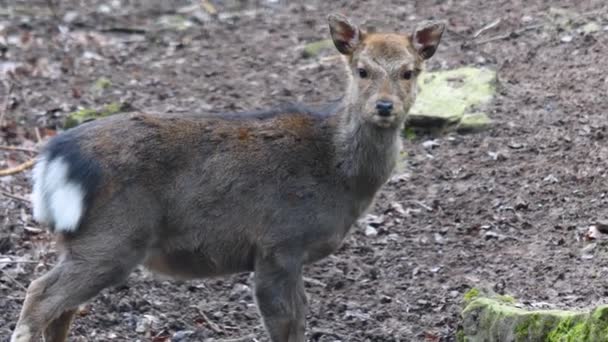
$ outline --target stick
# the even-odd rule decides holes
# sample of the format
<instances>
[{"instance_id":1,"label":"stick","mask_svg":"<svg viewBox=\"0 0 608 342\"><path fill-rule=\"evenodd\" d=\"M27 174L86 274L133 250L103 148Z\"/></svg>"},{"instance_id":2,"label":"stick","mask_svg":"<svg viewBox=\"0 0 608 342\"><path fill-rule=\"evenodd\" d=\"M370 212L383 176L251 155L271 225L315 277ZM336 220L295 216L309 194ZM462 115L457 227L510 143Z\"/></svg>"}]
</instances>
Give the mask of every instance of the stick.
<instances>
[{"instance_id":1,"label":"stick","mask_svg":"<svg viewBox=\"0 0 608 342\"><path fill-rule=\"evenodd\" d=\"M29 203L32 202L28 199L24 197L0 190L0 194L4 195L5 196L16 200L21 201L25 203Z\"/></svg>"},{"instance_id":2,"label":"stick","mask_svg":"<svg viewBox=\"0 0 608 342\"><path fill-rule=\"evenodd\" d=\"M422 202L420 201L414 201L412 202L418 205L424 209L430 212L434 211L433 210L433 208L428 206Z\"/></svg>"},{"instance_id":3,"label":"stick","mask_svg":"<svg viewBox=\"0 0 608 342\"><path fill-rule=\"evenodd\" d=\"M192 308L195 308L198 312L203 320L208 325L210 329L216 333L220 334L224 334L226 332L219 325L211 321L203 311L199 308L195 306L192 306Z\"/></svg>"},{"instance_id":4,"label":"stick","mask_svg":"<svg viewBox=\"0 0 608 342\"><path fill-rule=\"evenodd\" d=\"M21 283L5 271L0 269L0 272L10 280L13 282L26 292L27 292L27 288Z\"/></svg>"},{"instance_id":5,"label":"stick","mask_svg":"<svg viewBox=\"0 0 608 342\"><path fill-rule=\"evenodd\" d=\"M22 260L24 261L16 260L0 260L0 264L37 264L40 262L36 261L28 261Z\"/></svg>"},{"instance_id":6,"label":"stick","mask_svg":"<svg viewBox=\"0 0 608 342\"><path fill-rule=\"evenodd\" d=\"M28 152L32 153L36 153L39 152L35 149L20 147L14 146L0 145L0 150L15 151Z\"/></svg>"},{"instance_id":7,"label":"stick","mask_svg":"<svg viewBox=\"0 0 608 342\"><path fill-rule=\"evenodd\" d=\"M497 36L488 38L477 42L473 42L474 45L481 45L495 41L500 40L517 37L526 32L532 30L545 26L542 24L535 24L537 25L533 25L527 26L521 29L510 32L510 33Z\"/></svg>"},{"instance_id":8,"label":"stick","mask_svg":"<svg viewBox=\"0 0 608 342\"><path fill-rule=\"evenodd\" d=\"M6 169L0 170L0 177L15 174L24 171L29 168L33 166L35 162L35 159L31 159L15 167Z\"/></svg>"},{"instance_id":9,"label":"stick","mask_svg":"<svg viewBox=\"0 0 608 342\"><path fill-rule=\"evenodd\" d=\"M213 4L208 0L201 0L201 5L203 9L211 15L215 15L217 14L217 10Z\"/></svg>"},{"instance_id":10,"label":"stick","mask_svg":"<svg viewBox=\"0 0 608 342\"><path fill-rule=\"evenodd\" d=\"M499 18L494 21L483 27L476 32L473 36L473 38L477 38L478 37L485 32L497 26L501 23L502 19L500 18Z\"/></svg>"}]
</instances>

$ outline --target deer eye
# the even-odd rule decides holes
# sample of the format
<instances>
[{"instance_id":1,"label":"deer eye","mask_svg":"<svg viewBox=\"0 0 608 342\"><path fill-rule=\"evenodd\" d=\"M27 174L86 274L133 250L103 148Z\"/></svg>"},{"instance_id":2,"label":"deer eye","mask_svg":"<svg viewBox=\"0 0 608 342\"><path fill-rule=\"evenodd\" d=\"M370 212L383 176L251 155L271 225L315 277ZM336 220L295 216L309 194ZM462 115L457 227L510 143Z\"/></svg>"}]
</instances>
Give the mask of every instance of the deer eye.
<instances>
[{"instance_id":1,"label":"deer eye","mask_svg":"<svg viewBox=\"0 0 608 342\"><path fill-rule=\"evenodd\" d=\"M368 73L366 69L362 68L358 68L357 70L360 78L364 79L368 77Z\"/></svg>"},{"instance_id":2,"label":"deer eye","mask_svg":"<svg viewBox=\"0 0 608 342\"><path fill-rule=\"evenodd\" d=\"M407 71L403 71L401 75L402 79L409 80L413 77L413 72L409 70L405 70Z\"/></svg>"}]
</instances>

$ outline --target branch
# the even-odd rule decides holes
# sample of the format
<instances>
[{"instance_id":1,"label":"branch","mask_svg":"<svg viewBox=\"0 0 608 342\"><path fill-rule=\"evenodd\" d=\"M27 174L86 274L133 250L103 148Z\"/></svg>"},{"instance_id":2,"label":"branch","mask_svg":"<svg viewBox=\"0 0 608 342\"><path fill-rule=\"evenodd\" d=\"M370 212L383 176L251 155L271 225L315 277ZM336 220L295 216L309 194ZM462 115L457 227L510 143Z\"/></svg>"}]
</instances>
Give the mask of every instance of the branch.
<instances>
[{"instance_id":1,"label":"branch","mask_svg":"<svg viewBox=\"0 0 608 342\"><path fill-rule=\"evenodd\" d=\"M36 149L28 148L13 146L0 145L0 150L13 151L19 151L24 152L37 153L38 151Z\"/></svg>"},{"instance_id":2,"label":"branch","mask_svg":"<svg viewBox=\"0 0 608 342\"><path fill-rule=\"evenodd\" d=\"M35 164L35 159L33 158L15 167L0 170L0 177L14 174L22 172L31 167Z\"/></svg>"}]
</instances>

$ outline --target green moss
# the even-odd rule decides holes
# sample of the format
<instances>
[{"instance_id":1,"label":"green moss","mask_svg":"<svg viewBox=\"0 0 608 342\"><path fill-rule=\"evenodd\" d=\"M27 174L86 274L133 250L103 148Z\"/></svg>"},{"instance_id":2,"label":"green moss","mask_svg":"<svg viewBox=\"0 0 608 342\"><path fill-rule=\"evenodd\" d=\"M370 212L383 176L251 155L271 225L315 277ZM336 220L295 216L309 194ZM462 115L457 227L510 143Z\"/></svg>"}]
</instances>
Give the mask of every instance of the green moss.
<instances>
[{"instance_id":1,"label":"green moss","mask_svg":"<svg viewBox=\"0 0 608 342\"><path fill-rule=\"evenodd\" d=\"M315 57L325 50L333 49L334 45L332 39L324 39L326 40L321 40L309 43L305 45L301 55L305 58Z\"/></svg>"},{"instance_id":2,"label":"green moss","mask_svg":"<svg viewBox=\"0 0 608 342\"><path fill-rule=\"evenodd\" d=\"M471 133L481 131L485 129L490 126L492 122L488 116L484 113L479 112L479 113L464 114L458 124L456 129L460 133Z\"/></svg>"},{"instance_id":3,"label":"green moss","mask_svg":"<svg viewBox=\"0 0 608 342\"><path fill-rule=\"evenodd\" d=\"M415 104L410 112L415 115L419 114L447 118L453 118L456 122L470 109L487 103L492 100L495 90L495 83L496 75L495 71L483 68L469 67L465 67L451 70L423 73L419 78L419 92Z\"/></svg>"},{"instance_id":4,"label":"green moss","mask_svg":"<svg viewBox=\"0 0 608 342\"><path fill-rule=\"evenodd\" d=\"M516 341L525 341L530 334L531 330L535 329L536 326L538 326L539 317L538 314L532 314L525 318L524 317L523 321L516 325L515 329L516 337Z\"/></svg>"},{"instance_id":5,"label":"green moss","mask_svg":"<svg viewBox=\"0 0 608 342\"><path fill-rule=\"evenodd\" d=\"M64 124L64 128L68 129L76 126L82 123L104 117L112 115L123 111L123 104L117 102L113 102L106 105L99 110L92 109L88 108L79 110L71 113L65 118Z\"/></svg>"},{"instance_id":6,"label":"green moss","mask_svg":"<svg viewBox=\"0 0 608 342\"><path fill-rule=\"evenodd\" d=\"M100 91L107 89L111 87L112 83L108 78L104 77L101 77L95 81L94 86L93 86L95 90Z\"/></svg>"},{"instance_id":7,"label":"green moss","mask_svg":"<svg viewBox=\"0 0 608 342\"><path fill-rule=\"evenodd\" d=\"M509 295L497 295L497 299L505 303L512 304L516 303L516 302L515 298Z\"/></svg>"},{"instance_id":8,"label":"green moss","mask_svg":"<svg viewBox=\"0 0 608 342\"><path fill-rule=\"evenodd\" d=\"M407 127L412 127L426 133L441 134L454 128L461 133L471 133L486 129L492 122L482 110L493 98L495 92L496 72L487 68L463 67L457 69L422 73L418 79L419 91L415 102L408 115L407 122Z\"/></svg>"},{"instance_id":9,"label":"green moss","mask_svg":"<svg viewBox=\"0 0 608 342\"><path fill-rule=\"evenodd\" d=\"M459 329L456 334L456 341L459 342L466 342L464 331L461 329Z\"/></svg>"},{"instance_id":10,"label":"green moss","mask_svg":"<svg viewBox=\"0 0 608 342\"><path fill-rule=\"evenodd\" d=\"M589 324L585 322L577 323L571 319L565 319L560 322L556 328L549 332L547 336L546 342L572 342L587 341L589 337Z\"/></svg>"},{"instance_id":11,"label":"green moss","mask_svg":"<svg viewBox=\"0 0 608 342\"><path fill-rule=\"evenodd\" d=\"M608 306L601 306L591 311L584 312L560 310L535 310L531 311L517 308L510 304L511 297L505 296L497 296L502 298L492 299L476 296L475 291L467 296L474 298L464 309L462 315L463 319L462 323L465 340L472 342L496 340L521 342L534 341L557 342L608 342Z\"/></svg>"},{"instance_id":12,"label":"green moss","mask_svg":"<svg viewBox=\"0 0 608 342\"><path fill-rule=\"evenodd\" d=\"M410 127L406 127L404 131L404 137L408 140L412 140L416 139L416 135L417 136L414 128Z\"/></svg>"},{"instance_id":13,"label":"green moss","mask_svg":"<svg viewBox=\"0 0 608 342\"><path fill-rule=\"evenodd\" d=\"M472 288L464 294L463 299L465 303L468 303L480 296L480 291L476 288Z\"/></svg>"}]
</instances>

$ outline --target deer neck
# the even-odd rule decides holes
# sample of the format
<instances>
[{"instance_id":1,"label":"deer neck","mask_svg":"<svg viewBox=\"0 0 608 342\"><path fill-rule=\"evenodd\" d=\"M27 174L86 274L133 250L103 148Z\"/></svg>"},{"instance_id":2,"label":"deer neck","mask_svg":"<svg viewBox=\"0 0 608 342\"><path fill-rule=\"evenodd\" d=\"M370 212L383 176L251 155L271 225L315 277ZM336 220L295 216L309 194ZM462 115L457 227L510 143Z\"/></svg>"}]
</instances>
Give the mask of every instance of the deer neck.
<instances>
[{"instance_id":1,"label":"deer neck","mask_svg":"<svg viewBox=\"0 0 608 342\"><path fill-rule=\"evenodd\" d=\"M351 190L363 196L373 196L377 191L389 178L396 164L401 146L400 133L400 128L381 128L363 120L359 114L345 101L338 115L339 123L337 127L334 141L339 171Z\"/></svg>"}]
</instances>

